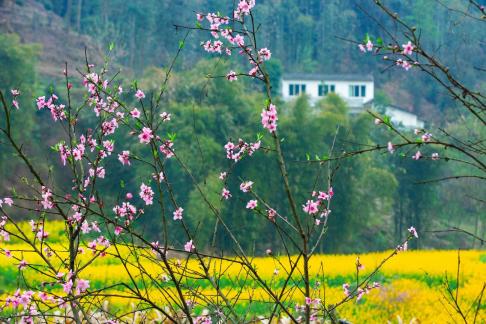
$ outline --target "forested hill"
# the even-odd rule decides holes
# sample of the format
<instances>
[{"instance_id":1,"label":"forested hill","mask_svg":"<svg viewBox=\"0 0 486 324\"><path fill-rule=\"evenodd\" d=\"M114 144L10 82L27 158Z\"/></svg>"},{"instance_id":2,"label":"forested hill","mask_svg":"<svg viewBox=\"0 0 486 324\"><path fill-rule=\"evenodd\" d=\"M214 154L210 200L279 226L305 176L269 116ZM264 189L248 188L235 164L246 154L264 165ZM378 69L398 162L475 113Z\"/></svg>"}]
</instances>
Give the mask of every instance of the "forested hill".
<instances>
[{"instance_id":1,"label":"forested hill","mask_svg":"<svg viewBox=\"0 0 486 324\"><path fill-rule=\"evenodd\" d=\"M0 0L0 31L19 33L23 42L39 42L43 48L39 66L40 72L45 75L53 75L65 60L81 64L84 54L84 46L88 47L94 59L99 59L110 43L115 44L114 59L123 67L139 77L147 67L168 65L186 31L175 29L174 25L196 26L195 13L204 10L218 11L232 6L233 1L211 0L186 0L170 1L148 0L141 1L107 0ZM425 119L440 122L443 115L437 113L454 107L442 90L423 76L408 77L403 74L393 73L377 58L364 57L349 40L361 41L366 33L375 38L386 35L383 27L393 33L395 29L373 5L371 0L258 0L257 15L261 28L261 43L270 48L274 57L282 64L282 72L373 73L378 87L396 104L416 112ZM482 22L464 18L450 8L458 8L465 3L457 0L388 0L388 4L402 17L414 23L422 32L422 40L446 61L453 73L460 74L466 84L481 88L481 54L471 57L466 53L486 51ZM201 40L197 32L193 32L185 46L183 59L176 69L188 69L201 57L199 46Z\"/></svg>"},{"instance_id":2,"label":"forested hill","mask_svg":"<svg viewBox=\"0 0 486 324\"><path fill-rule=\"evenodd\" d=\"M0 89L4 94L18 88L23 95L18 98L19 114L14 114L13 124L23 126L17 134L24 150L48 178L52 167L60 163L57 153L47 149L58 144L64 137L62 126L53 127L45 111L35 109L34 98L54 92L61 102L66 102L63 76L64 62L69 62L73 100L82 102L84 91L75 69L85 64L84 52L87 47L90 62L98 64L109 58L108 72L127 90L136 81L149 97L161 88L168 67L188 30L173 25L197 27L196 12L230 12L233 0L136 0L0 0ZM483 129L461 116L464 109L451 100L439 85L417 69L405 70L387 66L380 56L362 53L354 41L362 41L367 33L375 42L380 35L385 39L394 35L396 28L375 9L373 0L257 0L255 16L260 33L259 47L269 47L273 56L266 64L273 78L284 72L349 73L374 74L377 91L374 99L386 100L417 113L435 135L442 129L467 138L483 139ZM326 241L321 250L346 252L389 248L401 242L406 227L414 225L419 232L456 226L481 236L486 232L486 223L482 222L484 189L474 177L459 181L417 185L421 181L438 179L452 175L477 174L468 164L452 164L446 157L432 163L412 160L408 151L402 154L363 155L346 161L337 167L333 187L336 192ZM191 226L214 221L197 188L203 188L214 204L221 204L219 173L227 167L223 146L229 140L240 138L250 141L261 131L261 107L264 101L261 85L243 77L231 83L223 78L206 79L206 74L222 75L247 68L236 53L231 58L213 59L199 45L207 39L197 30L191 30L164 93L163 107L174 116L167 128L179 155L195 177L191 178L169 161L167 170L177 189L173 194L182 202ZM305 202L314 183L315 171L305 160L331 151L348 152L399 139L389 137L384 128L375 126L369 114L350 117L346 103L336 96L330 95L311 108L305 96L291 102L283 102L276 98L279 108L279 132L282 136L293 190L299 202ZM389 0L389 4L405 19L417 24L424 45L447 65L452 73L472 89L484 88L484 33L480 21L465 18L442 5L458 6L459 0ZM276 209L288 215L285 195L277 178L266 179L267 170L278 167L270 154L257 154L254 164L240 163L233 175L235 179L253 179L260 194L269 198ZM262 251L278 239L270 224L263 226L245 209L222 204L222 215L243 239L245 249L253 246ZM105 168L110 171L101 185L106 198L106 206L115 205L121 191L138 192L140 176L152 179L148 169L139 171L121 165L114 153ZM5 175L0 184L0 193L15 191L20 176L29 174L0 137L0 174ZM421 247L476 247L467 236L421 235ZM156 222L159 209L147 209L140 226L146 228L148 236L157 240L162 228ZM118 132L113 138L118 153L137 137ZM51 178L58 188L68 190L72 185L70 177L59 174ZM231 239L217 232L218 245L231 249ZM240 190L238 181L231 181L227 188L236 195ZM128 108L136 105L128 90L123 98ZM210 239L216 224L209 231L198 231L198 237ZM175 230L170 232L176 241L183 235ZM30 217L25 212L14 216L20 219ZM400 44L407 41L397 32ZM435 152L422 150L424 157ZM147 154L137 147L135 154Z\"/></svg>"}]
</instances>

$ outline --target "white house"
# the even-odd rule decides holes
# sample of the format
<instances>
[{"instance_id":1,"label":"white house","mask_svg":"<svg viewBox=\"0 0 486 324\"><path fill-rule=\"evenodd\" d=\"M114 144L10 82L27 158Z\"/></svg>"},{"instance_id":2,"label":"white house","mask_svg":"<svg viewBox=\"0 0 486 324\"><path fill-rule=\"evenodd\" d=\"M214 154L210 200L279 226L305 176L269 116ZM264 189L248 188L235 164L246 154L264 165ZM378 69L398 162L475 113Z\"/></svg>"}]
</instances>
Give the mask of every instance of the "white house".
<instances>
[{"instance_id":1,"label":"white house","mask_svg":"<svg viewBox=\"0 0 486 324\"><path fill-rule=\"evenodd\" d=\"M324 97L329 93L335 93L345 100L349 107L351 113L358 113L363 111L363 106L374 98L374 80L372 75L365 75L345 74L341 75L333 74L318 74L292 73L283 75L281 83L282 96L284 100L290 100L303 93L308 95L312 104Z\"/></svg>"},{"instance_id":2,"label":"white house","mask_svg":"<svg viewBox=\"0 0 486 324\"><path fill-rule=\"evenodd\" d=\"M383 111L384 109L384 114L390 117L390 119L393 124L407 128L418 128L420 129L424 127L424 122L419 119L418 120L418 116L403 109L396 106L390 105L380 109Z\"/></svg>"}]
</instances>

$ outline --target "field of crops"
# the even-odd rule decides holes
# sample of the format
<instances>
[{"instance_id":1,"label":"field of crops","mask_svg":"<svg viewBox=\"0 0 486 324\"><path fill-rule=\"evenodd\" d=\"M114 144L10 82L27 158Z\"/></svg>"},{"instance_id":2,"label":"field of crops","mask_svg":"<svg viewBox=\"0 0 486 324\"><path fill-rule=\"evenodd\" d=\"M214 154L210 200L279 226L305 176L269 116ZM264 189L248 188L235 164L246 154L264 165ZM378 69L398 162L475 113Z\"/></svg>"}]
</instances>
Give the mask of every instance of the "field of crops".
<instances>
[{"instance_id":1,"label":"field of crops","mask_svg":"<svg viewBox=\"0 0 486 324\"><path fill-rule=\"evenodd\" d=\"M372 290L358 302L352 301L345 304L338 310L339 317L347 319L353 323L397 321L401 319L408 323L414 319L422 323L435 323L458 322L459 318L444 297L446 293L444 282L447 275L452 286L456 288L456 280L458 255L458 251L409 251L400 253L389 260L373 279L381 284L381 288ZM311 258L314 290L313 297L325 300L326 305L336 303L344 297L342 285L356 280L356 255L319 255ZM235 297L237 293L239 299L238 310L251 316L267 312L270 307L262 290L250 278L243 279L241 268L226 261L213 264L214 269L224 269L224 275L220 281L220 287L230 297ZM459 294L460 304L471 320L477 305L476 300L486 280L486 251L461 251ZM7 257L0 252L0 297L15 292L19 279L18 261L14 258L27 260L29 264L41 264L41 258L30 252L31 248L13 239L9 242L0 242L0 249L8 249L14 257ZM121 263L108 256L96 260L82 271L82 277L90 281L90 289L97 289L122 282L130 282L130 278ZM253 263L261 276L265 278L271 287L279 289L284 283L280 273L288 264L288 260L281 258L263 257L254 259ZM364 267L361 277L373 270L391 251L360 255L360 260ZM63 250L59 235L63 232L62 224L50 224L52 248ZM29 282L39 285L48 279L30 269L22 270L22 274ZM195 280L184 284L210 296L214 293L208 284L200 283ZM157 278L162 278L161 268L148 261L141 261L144 267ZM287 302L303 304L304 297L296 288ZM113 307L121 307L126 302L120 297L112 297L110 302ZM478 314L477 322L483 324L486 320L484 301ZM197 261L191 260L186 264L182 259L183 265L190 269L198 269ZM165 295L155 292L149 296L160 302ZM169 292L171 288L171 282L163 282ZM251 299L257 301L250 305L244 301ZM53 291L63 291L60 287L52 287ZM119 289L116 294L124 295L123 289ZM322 282L320 286L314 285L317 281Z\"/></svg>"}]
</instances>

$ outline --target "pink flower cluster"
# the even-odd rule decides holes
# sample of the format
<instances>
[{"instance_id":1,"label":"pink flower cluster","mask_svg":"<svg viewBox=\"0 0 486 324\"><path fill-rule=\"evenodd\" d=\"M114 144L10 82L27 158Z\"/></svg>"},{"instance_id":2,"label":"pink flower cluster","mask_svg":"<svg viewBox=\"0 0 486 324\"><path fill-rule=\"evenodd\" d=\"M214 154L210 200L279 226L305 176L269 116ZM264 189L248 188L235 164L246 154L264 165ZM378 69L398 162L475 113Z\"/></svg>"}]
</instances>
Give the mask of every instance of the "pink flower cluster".
<instances>
[{"instance_id":1,"label":"pink flower cluster","mask_svg":"<svg viewBox=\"0 0 486 324\"><path fill-rule=\"evenodd\" d=\"M191 240L187 242L186 243L184 246L184 250L187 252L191 252L195 249L195 245L194 245L192 240Z\"/></svg>"},{"instance_id":2,"label":"pink flower cluster","mask_svg":"<svg viewBox=\"0 0 486 324\"><path fill-rule=\"evenodd\" d=\"M330 212L326 205L332 198L334 194L332 186L325 192L321 191L317 192L316 191L312 192L312 197L317 197L317 200L307 200L306 204L302 205L304 212L310 215L314 215L320 212L320 218L327 217ZM320 220L316 218L316 225L320 225Z\"/></svg>"},{"instance_id":3,"label":"pink flower cluster","mask_svg":"<svg viewBox=\"0 0 486 324\"><path fill-rule=\"evenodd\" d=\"M174 153L172 148L174 144L171 140L165 140L159 148L160 152L164 154L167 159L170 158L174 156Z\"/></svg>"},{"instance_id":4,"label":"pink flower cluster","mask_svg":"<svg viewBox=\"0 0 486 324\"><path fill-rule=\"evenodd\" d=\"M51 209L54 207L53 196L52 192L47 187L43 186L42 185L41 191L41 195L43 200L40 202L43 208L46 209Z\"/></svg>"},{"instance_id":5,"label":"pink flower cluster","mask_svg":"<svg viewBox=\"0 0 486 324\"><path fill-rule=\"evenodd\" d=\"M7 197L6 197L2 199L0 199L0 209L3 205L4 204L10 207L13 205L13 200L11 198Z\"/></svg>"},{"instance_id":6,"label":"pink flower cluster","mask_svg":"<svg viewBox=\"0 0 486 324\"><path fill-rule=\"evenodd\" d=\"M229 23L229 18L216 15L212 13L210 13L205 16L201 14L197 14L198 21L202 22L206 18L210 24L210 32L215 41L208 40L200 44L208 53L217 53L222 54L224 53L229 56L232 54L232 48L236 47L240 49L240 55L246 56L249 62L253 67L249 70L248 75L252 77L258 77L262 74L259 65L271 58L271 51L267 48L263 48L259 49L257 55L252 55L252 48L248 46L245 46L245 36L234 32L230 27L221 28L221 25L225 25ZM237 8L234 12L234 19L244 24L244 17L248 15L255 5L255 0L240 0L238 4ZM225 77L230 81L237 81L237 75L234 71L230 71ZM226 47L223 41L227 42Z\"/></svg>"},{"instance_id":7,"label":"pink flower cluster","mask_svg":"<svg viewBox=\"0 0 486 324\"><path fill-rule=\"evenodd\" d=\"M144 201L146 205L151 205L153 204L153 200L154 194L153 190L148 186L143 183L142 183L140 187L140 196Z\"/></svg>"},{"instance_id":8,"label":"pink flower cluster","mask_svg":"<svg viewBox=\"0 0 486 324\"><path fill-rule=\"evenodd\" d=\"M255 0L240 0L236 9L234 12L234 16L233 14L234 19L240 19L240 20L245 16L249 15L251 10L252 10L255 5Z\"/></svg>"},{"instance_id":9,"label":"pink flower cluster","mask_svg":"<svg viewBox=\"0 0 486 324\"><path fill-rule=\"evenodd\" d=\"M48 237L48 233L44 230L44 226L45 225L36 223L34 220L30 220L29 224L30 224L32 232L35 233L36 238L42 241Z\"/></svg>"},{"instance_id":10,"label":"pink flower cluster","mask_svg":"<svg viewBox=\"0 0 486 324\"><path fill-rule=\"evenodd\" d=\"M366 53L367 51L370 52L373 50L374 44L370 41L372 40L368 40L366 44L359 44L358 47L361 52Z\"/></svg>"},{"instance_id":11,"label":"pink flower cluster","mask_svg":"<svg viewBox=\"0 0 486 324\"><path fill-rule=\"evenodd\" d=\"M173 219L176 220L182 220L183 216L183 213L184 209L180 207L176 209L173 213Z\"/></svg>"},{"instance_id":12,"label":"pink flower cluster","mask_svg":"<svg viewBox=\"0 0 486 324\"><path fill-rule=\"evenodd\" d=\"M129 203L130 202L124 202L120 205L122 206L116 205L113 209L113 211L117 217L124 218L126 218L126 225L130 224L128 223L133 220L137 213L137 208Z\"/></svg>"},{"instance_id":13,"label":"pink flower cluster","mask_svg":"<svg viewBox=\"0 0 486 324\"><path fill-rule=\"evenodd\" d=\"M247 154L250 156L260 148L261 143L262 142L258 141L254 143L248 143L244 142L241 138L239 141L237 145L236 145L230 141L223 147L226 149L226 157L233 160L237 162L242 159L245 154Z\"/></svg>"},{"instance_id":14,"label":"pink flower cluster","mask_svg":"<svg viewBox=\"0 0 486 324\"><path fill-rule=\"evenodd\" d=\"M36 101L38 109L41 110L45 108L49 109L51 116L54 121L63 120L67 119L66 118L65 105L61 104L55 104L58 99L58 97L54 94L52 94L50 98L46 101L46 96L38 97Z\"/></svg>"},{"instance_id":15,"label":"pink flower cluster","mask_svg":"<svg viewBox=\"0 0 486 324\"><path fill-rule=\"evenodd\" d=\"M276 106L272 104L269 104L268 108L262 110L261 116L262 118L261 122L262 122L263 127L269 131L270 133L274 133L276 131L277 125L277 119L278 121Z\"/></svg>"}]
</instances>

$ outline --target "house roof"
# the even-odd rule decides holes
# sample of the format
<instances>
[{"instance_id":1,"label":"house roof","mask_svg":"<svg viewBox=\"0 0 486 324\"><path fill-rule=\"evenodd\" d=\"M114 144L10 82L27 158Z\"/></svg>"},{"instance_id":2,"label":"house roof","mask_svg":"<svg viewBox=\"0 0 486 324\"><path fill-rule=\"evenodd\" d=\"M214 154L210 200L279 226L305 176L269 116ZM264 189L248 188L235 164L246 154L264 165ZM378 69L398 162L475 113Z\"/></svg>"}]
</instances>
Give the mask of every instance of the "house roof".
<instances>
[{"instance_id":1,"label":"house roof","mask_svg":"<svg viewBox=\"0 0 486 324\"><path fill-rule=\"evenodd\" d=\"M368 75L362 74L332 74L310 73L286 73L288 74L283 74L282 79L285 80L300 80L323 81L374 81L373 75L369 74Z\"/></svg>"}]
</instances>

